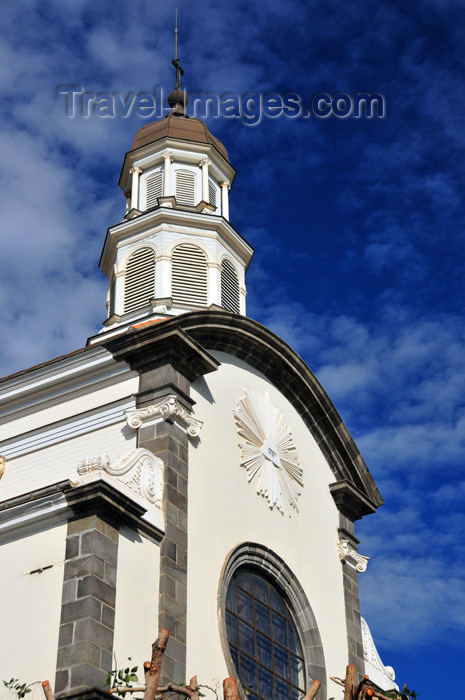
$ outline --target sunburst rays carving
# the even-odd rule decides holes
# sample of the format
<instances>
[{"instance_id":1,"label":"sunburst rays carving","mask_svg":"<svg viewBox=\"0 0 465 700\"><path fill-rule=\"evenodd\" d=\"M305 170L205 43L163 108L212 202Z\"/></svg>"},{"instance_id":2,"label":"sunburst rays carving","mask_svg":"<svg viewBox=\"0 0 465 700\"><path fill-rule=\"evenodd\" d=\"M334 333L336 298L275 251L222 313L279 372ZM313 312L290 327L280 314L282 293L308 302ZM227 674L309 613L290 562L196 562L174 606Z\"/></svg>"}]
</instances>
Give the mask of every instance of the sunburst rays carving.
<instances>
[{"instance_id":1,"label":"sunburst rays carving","mask_svg":"<svg viewBox=\"0 0 465 700\"><path fill-rule=\"evenodd\" d=\"M240 465L246 469L249 483L255 479L257 493L266 499L271 509L276 508L283 514L290 513L290 506L298 512L297 499L301 492L299 487L303 487L302 476L303 472L299 464L298 456L291 432L283 417L273 405L268 392L262 395L253 391L244 390L244 395L238 400L236 408L233 412L239 436L242 440L239 444L241 451Z\"/></svg>"}]
</instances>

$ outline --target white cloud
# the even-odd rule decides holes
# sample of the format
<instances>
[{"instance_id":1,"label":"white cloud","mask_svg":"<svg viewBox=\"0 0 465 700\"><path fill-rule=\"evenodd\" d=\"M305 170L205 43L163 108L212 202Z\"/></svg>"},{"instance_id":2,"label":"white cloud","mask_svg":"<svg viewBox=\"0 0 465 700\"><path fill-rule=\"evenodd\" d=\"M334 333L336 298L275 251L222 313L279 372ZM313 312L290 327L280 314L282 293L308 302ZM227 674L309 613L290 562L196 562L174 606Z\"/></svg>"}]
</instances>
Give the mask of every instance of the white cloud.
<instances>
[{"instance_id":1,"label":"white cloud","mask_svg":"<svg viewBox=\"0 0 465 700\"><path fill-rule=\"evenodd\" d=\"M389 558L378 562L373 576L361 577L360 587L363 604L361 613L367 618L377 644L384 647L383 660L385 664L389 664L389 658L386 654L386 650L409 649L414 645L421 648L429 645L433 637L437 646L455 637L456 642L465 638L465 589L463 583L465 572L462 568L431 557L421 558Z\"/></svg>"}]
</instances>

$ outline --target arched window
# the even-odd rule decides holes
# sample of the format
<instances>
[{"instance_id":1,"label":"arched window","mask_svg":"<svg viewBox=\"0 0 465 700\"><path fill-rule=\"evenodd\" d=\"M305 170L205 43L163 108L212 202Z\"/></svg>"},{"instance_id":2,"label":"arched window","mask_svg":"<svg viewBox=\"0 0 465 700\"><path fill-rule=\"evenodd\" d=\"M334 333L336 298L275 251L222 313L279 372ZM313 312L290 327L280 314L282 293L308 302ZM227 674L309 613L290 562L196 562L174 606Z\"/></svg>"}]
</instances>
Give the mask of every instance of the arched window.
<instances>
[{"instance_id":1,"label":"arched window","mask_svg":"<svg viewBox=\"0 0 465 700\"><path fill-rule=\"evenodd\" d=\"M206 256L200 248L194 245L185 243L174 248L172 256L172 295L174 303L206 306L207 302L207 263Z\"/></svg>"},{"instance_id":2,"label":"arched window","mask_svg":"<svg viewBox=\"0 0 465 700\"><path fill-rule=\"evenodd\" d=\"M237 675L250 700L300 700L314 678L321 682L320 696L326 699L326 672L323 648L316 620L304 590L293 572L281 558L268 548L254 542L244 542L229 552L223 567L219 582L218 597L218 614L221 643L230 675Z\"/></svg>"},{"instance_id":3,"label":"arched window","mask_svg":"<svg viewBox=\"0 0 465 700\"><path fill-rule=\"evenodd\" d=\"M305 695L305 666L302 648L289 608L282 594L273 583L256 570L248 567L240 567L233 575L229 585L226 600L226 625L229 648L238 676L250 699L262 698L266 700L298 700Z\"/></svg>"},{"instance_id":4,"label":"arched window","mask_svg":"<svg viewBox=\"0 0 465 700\"><path fill-rule=\"evenodd\" d=\"M176 170L176 201L181 204L195 206L195 174L188 170Z\"/></svg>"},{"instance_id":5,"label":"arched window","mask_svg":"<svg viewBox=\"0 0 465 700\"><path fill-rule=\"evenodd\" d=\"M140 248L133 253L129 258L126 266L125 277L124 302L124 313L146 305L153 299L155 288L155 254L152 248Z\"/></svg>"},{"instance_id":6,"label":"arched window","mask_svg":"<svg viewBox=\"0 0 465 700\"><path fill-rule=\"evenodd\" d=\"M235 313L240 313L239 281L238 276L232 264L227 260L223 260L221 268L221 306L226 309Z\"/></svg>"},{"instance_id":7,"label":"arched window","mask_svg":"<svg viewBox=\"0 0 465 700\"><path fill-rule=\"evenodd\" d=\"M158 205L158 198L163 196L163 173L160 171L158 171L147 177L146 182L146 209L149 209Z\"/></svg>"}]
</instances>

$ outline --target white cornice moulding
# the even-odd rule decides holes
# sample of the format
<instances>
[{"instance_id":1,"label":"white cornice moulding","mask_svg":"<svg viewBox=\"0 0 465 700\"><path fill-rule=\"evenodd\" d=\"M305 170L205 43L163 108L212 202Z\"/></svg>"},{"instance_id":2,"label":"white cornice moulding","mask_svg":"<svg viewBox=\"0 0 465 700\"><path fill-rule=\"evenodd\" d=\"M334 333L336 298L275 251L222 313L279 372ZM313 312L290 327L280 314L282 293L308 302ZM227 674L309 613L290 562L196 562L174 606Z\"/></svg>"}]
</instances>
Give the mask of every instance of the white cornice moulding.
<instances>
[{"instance_id":1,"label":"white cornice moulding","mask_svg":"<svg viewBox=\"0 0 465 700\"><path fill-rule=\"evenodd\" d=\"M203 425L203 421L192 417L181 407L176 396L170 394L164 401L150 405L142 409L131 411L126 411L127 422L128 426L135 430L139 428L145 423L154 423L164 421L164 420L173 422L186 431L189 438L194 438L198 436Z\"/></svg>"},{"instance_id":2,"label":"white cornice moulding","mask_svg":"<svg viewBox=\"0 0 465 700\"><path fill-rule=\"evenodd\" d=\"M207 215L193 211L186 211L176 208L157 207L135 218L123 221L111 227L107 231L99 266L104 273L109 277L115 258L117 248L130 238L132 243L147 236L147 232L156 233L162 227L175 227L171 230L181 227L188 233L197 231L200 236L213 238L219 240L225 247L229 247L235 251L235 257L241 257L246 269L253 255L254 251L250 245L235 229L229 222L221 216L212 214Z\"/></svg>"},{"instance_id":3,"label":"white cornice moulding","mask_svg":"<svg viewBox=\"0 0 465 700\"><path fill-rule=\"evenodd\" d=\"M341 562L350 564L360 573L366 571L369 559L370 558L359 554L355 548L350 544L348 540L343 539L337 544L338 554Z\"/></svg>"},{"instance_id":4,"label":"white cornice moulding","mask_svg":"<svg viewBox=\"0 0 465 700\"><path fill-rule=\"evenodd\" d=\"M123 421L128 409L134 405L134 400L130 399L112 405L103 410L100 407L78 418L71 418L65 422L53 425L46 429L40 429L32 434L5 441L2 445L2 449L9 460L67 440Z\"/></svg>"},{"instance_id":5,"label":"white cornice moulding","mask_svg":"<svg viewBox=\"0 0 465 700\"><path fill-rule=\"evenodd\" d=\"M48 522L58 524L67 520L70 513L65 496L61 493L56 493L35 501L31 501L5 510L0 513L0 538L4 537L8 537L18 530L25 529L35 532L37 531L39 522L43 525Z\"/></svg>"},{"instance_id":6,"label":"white cornice moulding","mask_svg":"<svg viewBox=\"0 0 465 700\"><path fill-rule=\"evenodd\" d=\"M43 366L26 371L17 376L5 380L4 385L0 390L1 401L5 401L25 393L29 395L38 390L42 391L47 386L51 384L59 384L82 374L88 375L95 369L108 365L114 364L114 360L111 354L106 349L100 348L90 350L85 349L60 360L52 360Z\"/></svg>"}]
</instances>

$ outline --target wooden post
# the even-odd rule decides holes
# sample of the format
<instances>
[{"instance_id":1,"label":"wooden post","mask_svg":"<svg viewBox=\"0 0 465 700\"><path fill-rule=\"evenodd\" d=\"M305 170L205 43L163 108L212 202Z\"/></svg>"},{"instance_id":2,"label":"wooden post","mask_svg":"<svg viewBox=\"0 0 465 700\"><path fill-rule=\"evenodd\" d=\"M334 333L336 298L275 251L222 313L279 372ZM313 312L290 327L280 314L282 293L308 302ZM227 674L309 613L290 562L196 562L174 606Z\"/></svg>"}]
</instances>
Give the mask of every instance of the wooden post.
<instances>
[{"instance_id":1,"label":"wooden post","mask_svg":"<svg viewBox=\"0 0 465 700\"><path fill-rule=\"evenodd\" d=\"M348 665L346 668L345 686L344 695L344 700L354 700L355 683L356 673L356 669L355 665Z\"/></svg>"},{"instance_id":2,"label":"wooden post","mask_svg":"<svg viewBox=\"0 0 465 700\"><path fill-rule=\"evenodd\" d=\"M42 683L42 687L46 698L46 700L55 700L55 697L48 680L47 680Z\"/></svg>"},{"instance_id":3,"label":"wooden post","mask_svg":"<svg viewBox=\"0 0 465 700\"><path fill-rule=\"evenodd\" d=\"M152 644L152 658L150 664L150 669L146 674L146 689L144 695L144 700L154 700L156 694L163 661L163 657L169 637L169 632L164 628L162 628L159 638Z\"/></svg>"},{"instance_id":4,"label":"wooden post","mask_svg":"<svg viewBox=\"0 0 465 700\"><path fill-rule=\"evenodd\" d=\"M191 691L190 698L192 700L199 700L199 690L197 676L195 676L190 679L189 686L192 692Z\"/></svg>"},{"instance_id":5,"label":"wooden post","mask_svg":"<svg viewBox=\"0 0 465 700\"><path fill-rule=\"evenodd\" d=\"M239 700L237 685L237 680L233 678L226 678L223 682L223 688L224 700Z\"/></svg>"},{"instance_id":6,"label":"wooden post","mask_svg":"<svg viewBox=\"0 0 465 700\"><path fill-rule=\"evenodd\" d=\"M304 697L304 700L313 700L315 697L321 685L320 681L315 679L312 684L312 685Z\"/></svg>"}]
</instances>

